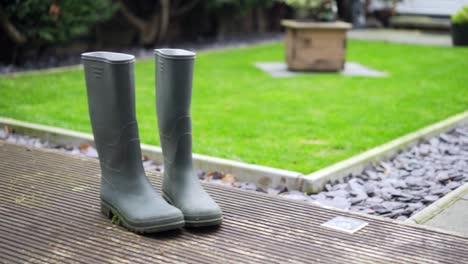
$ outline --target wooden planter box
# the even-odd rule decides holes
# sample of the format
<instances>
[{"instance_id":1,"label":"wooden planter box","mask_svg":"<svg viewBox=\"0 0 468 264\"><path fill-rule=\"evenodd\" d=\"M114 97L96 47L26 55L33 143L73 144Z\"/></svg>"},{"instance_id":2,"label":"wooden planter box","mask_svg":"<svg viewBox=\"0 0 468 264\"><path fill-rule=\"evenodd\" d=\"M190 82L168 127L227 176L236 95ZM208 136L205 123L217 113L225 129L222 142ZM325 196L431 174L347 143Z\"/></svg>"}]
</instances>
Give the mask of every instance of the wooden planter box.
<instances>
[{"instance_id":1,"label":"wooden planter box","mask_svg":"<svg viewBox=\"0 0 468 264\"><path fill-rule=\"evenodd\" d=\"M286 49L286 61L289 69L295 71L338 71L344 68L346 52L346 31L351 28L351 24L343 22L305 22L293 20L283 20L282 24L286 29L285 47Z\"/></svg>"}]
</instances>

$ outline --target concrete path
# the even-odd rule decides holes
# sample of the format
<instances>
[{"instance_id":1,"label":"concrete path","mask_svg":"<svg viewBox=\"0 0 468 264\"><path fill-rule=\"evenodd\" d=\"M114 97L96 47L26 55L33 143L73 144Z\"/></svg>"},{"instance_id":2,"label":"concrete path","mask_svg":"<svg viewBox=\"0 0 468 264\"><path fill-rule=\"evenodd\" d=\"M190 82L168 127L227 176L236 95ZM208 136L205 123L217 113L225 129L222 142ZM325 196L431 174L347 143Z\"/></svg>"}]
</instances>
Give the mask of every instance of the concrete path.
<instances>
[{"instance_id":1,"label":"concrete path","mask_svg":"<svg viewBox=\"0 0 468 264\"><path fill-rule=\"evenodd\" d=\"M348 38L353 39L364 40L387 41L385 42L399 43L414 44L436 46L452 46L450 33L430 33L418 30L411 30L389 29L363 29L361 30L352 30L348 32Z\"/></svg>"},{"instance_id":2,"label":"concrete path","mask_svg":"<svg viewBox=\"0 0 468 264\"><path fill-rule=\"evenodd\" d=\"M460 233L464 235L468 236L468 183L467 183L455 190L409 219L408 222L416 223Z\"/></svg>"}]
</instances>

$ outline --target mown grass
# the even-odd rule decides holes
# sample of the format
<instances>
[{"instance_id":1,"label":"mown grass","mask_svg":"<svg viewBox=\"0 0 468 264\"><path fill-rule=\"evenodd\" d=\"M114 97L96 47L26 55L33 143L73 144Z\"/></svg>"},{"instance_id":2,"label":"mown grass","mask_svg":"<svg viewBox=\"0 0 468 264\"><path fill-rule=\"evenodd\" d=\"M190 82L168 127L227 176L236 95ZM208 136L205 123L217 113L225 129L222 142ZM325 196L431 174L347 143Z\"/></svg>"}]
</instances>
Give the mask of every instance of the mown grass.
<instances>
[{"instance_id":1,"label":"mown grass","mask_svg":"<svg viewBox=\"0 0 468 264\"><path fill-rule=\"evenodd\" d=\"M347 77L335 74L313 74L281 79L273 78L255 67L254 62L283 61L283 45L279 43L252 47L199 53L196 60L192 108L194 139L194 152L214 156L263 165L309 173L400 136L468 109L468 48L435 47L377 42L349 41L347 59L389 73L388 78ZM71 70L66 72L28 74L0 77L0 116L87 132L91 132L87 108L83 70ZM136 62L136 84L137 114L142 142L150 144L159 145L155 111L154 72L154 62L150 59Z\"/></svg>"}]
</instances>

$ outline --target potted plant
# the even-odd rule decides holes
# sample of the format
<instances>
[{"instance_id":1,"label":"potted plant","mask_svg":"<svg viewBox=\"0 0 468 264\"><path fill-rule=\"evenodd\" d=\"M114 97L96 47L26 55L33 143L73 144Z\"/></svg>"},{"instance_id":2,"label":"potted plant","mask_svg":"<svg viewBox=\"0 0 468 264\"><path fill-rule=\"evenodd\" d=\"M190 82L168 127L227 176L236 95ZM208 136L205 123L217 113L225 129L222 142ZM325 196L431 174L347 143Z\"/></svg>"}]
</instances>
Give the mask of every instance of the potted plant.
<instances>
[{"instance_id":1,"label":"potted plant","mask_svg":"<svg viewBox=\"0 0 468 264\"><path fill-rule=\"evenodd\" d=\"M294 8L296 16L296 20L305 21L316 21L331 22L336 20L336 14L337 10L336 3L332 0L283 0L286 4Z\"/></svg>"},{"instance_id":2,"label":"potted plant","mask_svg":"<svg viewBox=\"0 0 468 264\"><path fill-rule=\"evenodd\" d=\"M338 71L344 69L346 50L346 31L351 28L350 24L336 20L336 3L332 0L282 0L296 10L296 19L288 20L283 20L282 24L286 29L285 48L286 46L286 61L289 69L295 71Z\"/></svg>"},{"instance_id":3,"label":"potted plant","mask_svg":"<svg viewBox=\"0 0 468 264\"><path fill-rule=\"evenodd\" d=\"M468 5L466 6L465 6L458 12L451 17L452 27L451 26L452 41L454 46L468 46Z\"/></svg>"}]
</instances>

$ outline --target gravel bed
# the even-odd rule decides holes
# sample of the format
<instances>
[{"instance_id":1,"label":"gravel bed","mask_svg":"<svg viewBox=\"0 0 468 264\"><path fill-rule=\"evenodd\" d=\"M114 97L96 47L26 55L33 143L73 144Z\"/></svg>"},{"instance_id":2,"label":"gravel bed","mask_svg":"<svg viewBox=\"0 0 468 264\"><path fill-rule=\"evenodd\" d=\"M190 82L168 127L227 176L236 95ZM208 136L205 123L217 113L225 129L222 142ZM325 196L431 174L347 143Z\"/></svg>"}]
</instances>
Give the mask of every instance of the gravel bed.
<instances>
[{"instance_id":1,"label":"gravel bed","mask_svg":"<svg viewBox=\"0 0 468 264\"><path fill-rule=\"evenodd\" d=\"M168 48L179 48L198 51L210 49L230 48L241 47L254 44L265 43L283 40L284 34L282 33L264 33L260 34L253 34L237 35L221 40L211 40L207 39L196 42L183 42L165 45L156 47L156 48L160 48L164 47ZM80 53L67 55L55 56L47 55L34 59L28 60L22 65L7 65L0 63L0 75L9 73L45 69L57 67L69 66L81 64ZM138 58L145 57L149 57L153 56L153 48L131 47L127 48L122 48L118 49L114 48L105 49L111 51L132 54Z\"/></svg>"},{"instance_id":2,"label":"gravel bed","mask_svg":"<svg viewBox=\"0 0 468 264\"><path fill-rule=\"evenodd\" d=\"M348 177L340 181L326 185L325 191L302 198L317 204L382 216L399 220L405 220L451 191L468 181L468 127L454 129L448 133L443 133L408 150L399 154L388 162L382 162L377 166L366 169L362 174ZM284 195L292 198L301 199L300 193L292 192Z\"/></svg>"},{"instance_id":3,"label":"gravel bed","mask_svg":"<svg viewBox=\"0 0 468 264\"><path fill-rule=\"evenodd\" d=\"M390 161L380 162L377 166L368 168L361 175L351 175L339 181L327 184L324 191L311 195L295 190L289 191L284 187L263 189L254 183L236 181L235 176L217 171L208 172L198 171L197 173L200 180L231 187L277 195L291 199L309 202L317 205L337 208L386 217L403 221L417 212L468 181L468 127L454 129L447 133L442 134L399 154ZM51 148L71 154L97 158L97 153L94 147L88 144L84 144L78 147L59 146L38 139L12 133L6 128L0 131L0 139L19 144L45 148ZM164 166L143 155L143 164L146 170L164 171Z\"/></svg>"},{"instance_id":4,"label":"gravel bed","mask_svg":"<svg viewBox=\"0 0 468 264\"><path fill-rule=\"evenodd\" d=\"M94 158L98 158L97 150L91 144L83 144L79 146L66 146L54 144L35 137L31 137L15 133L8 127L0 128L0 140L4 140L8 142L40 148L44 148L53 149L68 154ZM257 187L255 183L243 182L237 181L233 175L216 171L209 171L209 172L198 170L197 175L200 180L231 187L264 192L268 192L273 194L277 194L281 192L284 192L288 189L282 188L265 190L261 188ZM156 161L151 159L144 154L142 157L142 162L145 170L152 170L160 172L164 172L164 165Z\"/></svg>"}]
</instances>

